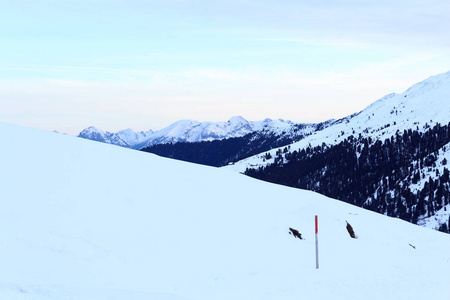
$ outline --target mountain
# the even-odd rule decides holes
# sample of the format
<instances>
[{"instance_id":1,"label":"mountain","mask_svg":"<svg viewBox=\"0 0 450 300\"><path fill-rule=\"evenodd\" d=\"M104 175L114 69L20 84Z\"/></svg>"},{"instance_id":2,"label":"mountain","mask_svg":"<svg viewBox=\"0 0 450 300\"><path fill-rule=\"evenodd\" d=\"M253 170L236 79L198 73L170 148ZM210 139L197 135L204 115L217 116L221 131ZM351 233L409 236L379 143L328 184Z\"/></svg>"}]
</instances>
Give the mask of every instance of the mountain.
<instances>
[{"instance_id":1,"label":"mountain","mask_svg":"<svg viewBox=\"0 0 450 300\"><path fill-rule=\"evenodd\" d=\"M129 129L121 131L117 133L105 132L95 127L90 127L83 130L78 137L134 149L140 149L157 144L183 142L194 142L218 140L227 138L240 137L252 132L268 128L279 131L289 127L293 124L291 121L266 119L262 121L248 121L238 115L225 122L200 122L192 120L182 120L174 123L166 128L156 131L141 132L137 133Z\"/></svg>"},{"instance_id":2,"label":"mountain","mask_svg":"<svg viewBox=\"0 0 450 300\"><path fill-rule=\"evenodd\" d=\"M118 133L105 132L93 126L91 126L80 132L81 133L77 136L82 138L100 142L111 144L123 147L132 148L133 146L143 142L150 138L153 133L153 131L135 133L132 129L128 129L117 132Z\"/></svg>"},{"instance_id":3,"label":"mountain","mask_svg":"<svg viewBox=\"0 0 450 300\"><path fill-rule=\"evenodd\" d=\"M110 300L129 299L133 300L280 299L439 299L449 294L450 236L378 214L311 192L258 181L223 168L213 168L167 159L141 152L53 133L0 123L0 136L6 143L0 147L1 167L2 203L0 223L2 242L1 246L0 299L51 300ZM316 214L319 220L319 269L315 268L314 220ZM298 239L289 234L289 227L297 229L304 239ZM347 221L352 227L358 239L351 238L347 230Z\"/></svg>"},{"instance_id":4,"label":"mountain","mask_svg":"<svg viewBox=\"0 0 450 300\"><path fill-rule=\"evenodd\" d=\"M316 131L331 125L335 121L331 120L326 122L315 124L296 124L292 123L279 125L273 121L262 129L256 130L241 137L237 137L210 141L190 142L164 143L156 144L149 147L142 148L141 151L152 153L165 157L170 158L217 167L223 166L259 153L265 151L290 144L296 141L300 140Z\"/></svg>"},{"instance_id":5,"label":"mountain","mask_svg":"<svg viewBox=\"0 0 450 300\"><path fill-rule=\"evenodd\" d=\"M278 148L241 161L228 167L256 178L290 186L307 189L391 216L397 217L418 224L446 232L450 232L448 224L450 212L450 191L449 172L447 163L450 158L450 71L429 78L413 86L401 94L390 94L382 98L358 113L338 121L321 131L317 131L298 142L291 144L289 148Z\"/></svg>"},{"instance_id":6,"label":"mountain","mask_svg":"<svg viewBox=\"0 0 450 300\"><path fill-rule=\"evenodd\" d=\"M372 141L381 140L394 136L398 132L402 132L406 129L415 129L423 132L435 124L447 124L450 120L450 76L450 71L434 76L414 85L404 92L400 94L391 93L378 100L360 112L349 116L334 122L331 126L321 131L314 132L310 137L290 146L296 148L311 144L313 147L322 145L324 143L328 145L336 144L342 141L351 135L355 136L370 137ZM256 156L235 164L234 170L244 171L249 164L258 163L259 166L264 165L262 158ZM274 149L271 153L275 154L278 149Z\"/></svg>"}]
</instances>

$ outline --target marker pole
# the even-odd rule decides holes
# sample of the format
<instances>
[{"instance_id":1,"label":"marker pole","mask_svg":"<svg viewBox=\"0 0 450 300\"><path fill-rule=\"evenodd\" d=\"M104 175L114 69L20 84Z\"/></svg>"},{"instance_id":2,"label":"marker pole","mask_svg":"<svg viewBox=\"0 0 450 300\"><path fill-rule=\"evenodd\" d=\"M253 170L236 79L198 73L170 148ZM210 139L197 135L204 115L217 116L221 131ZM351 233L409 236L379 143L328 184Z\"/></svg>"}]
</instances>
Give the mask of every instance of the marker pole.
<instances>
[{"instance_id":1,"label":"marker pole","mask_svg":"<svg viewBox=\"0 0 450 300\"><path fill-rule=\"evenodd\" d=\"M318 217L316 214L315 219L315 244L316 262L316 269L319 269L319 262L318 245Z\"/></svg>"}]
</instances>

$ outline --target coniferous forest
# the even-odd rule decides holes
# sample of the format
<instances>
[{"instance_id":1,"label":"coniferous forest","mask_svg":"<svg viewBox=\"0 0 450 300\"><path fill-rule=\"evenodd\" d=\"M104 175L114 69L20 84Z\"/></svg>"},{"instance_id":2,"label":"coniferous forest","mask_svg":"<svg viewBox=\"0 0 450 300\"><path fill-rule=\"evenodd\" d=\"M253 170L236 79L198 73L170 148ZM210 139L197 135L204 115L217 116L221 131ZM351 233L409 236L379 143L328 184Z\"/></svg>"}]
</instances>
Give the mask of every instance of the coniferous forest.
<instances>
[{"instance_id":1,"label":"coniferous forest","mask_svg":"<svg viewBox=\"0 0 450 300\"><path fill-rule=\"evenodd\" d=\"M438 160L440 149L450 142L450 124L443 126L438 124L424 132L410 129L398 132L390 138L383 141L359 136L350 136L338 144L331 146L325 145L292 151L287 147L278 151L272 163L258 169L246 169L245 174L252 177L279 184L315 191L330 197L334 198L393 217L397 217L416 224L420 222L421 218L430 216L450 202L450 175L446 159ZM450 220L441 224L439 230L450 234Z\"/></svg>"},{"instance_id":2,"label":"coniferous forest","mask_svg":"<svg viewBox=\"0 0 450 300\"><path fill-rule=\"evenodd\" d=\"M308 125L302 124L295 124L290 133L283 132L278 134L273 132L259 131L253 132L241 137L231 138L219 140L198 142L183 142L160 144L155 145L141 149L141 151L147 152L170 158L217 167L225 166L229 163L241 160L246 158L271 149L281 147L302 139L305 136L302 130ZM316 125L316 130L320 130L329 123L324 122Z\"/></svg>"}]
</instances>

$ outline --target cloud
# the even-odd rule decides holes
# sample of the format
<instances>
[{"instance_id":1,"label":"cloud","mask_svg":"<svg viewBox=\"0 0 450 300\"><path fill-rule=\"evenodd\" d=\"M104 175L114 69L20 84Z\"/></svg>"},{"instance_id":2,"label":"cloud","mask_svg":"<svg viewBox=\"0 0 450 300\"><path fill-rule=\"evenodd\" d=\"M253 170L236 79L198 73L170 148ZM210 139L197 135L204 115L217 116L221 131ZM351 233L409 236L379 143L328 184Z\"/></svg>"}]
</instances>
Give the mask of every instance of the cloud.
<instances>
[{"instance_id":1,"label":"cloud","mask_svg":"<svg viewBox=\"0 0 450 300\"><path fill-rule=\"evenodd\" d=\"M312 39L290 38L255 38L254 41L272 42L289 43L293 43L305 45L318 46L333 46L354 47L369 46L370 44L362 42L347 40L343 40L335 39L337 40L329 39L321 39L323 40L316 39Z\"/></svg>"}]
</instances>

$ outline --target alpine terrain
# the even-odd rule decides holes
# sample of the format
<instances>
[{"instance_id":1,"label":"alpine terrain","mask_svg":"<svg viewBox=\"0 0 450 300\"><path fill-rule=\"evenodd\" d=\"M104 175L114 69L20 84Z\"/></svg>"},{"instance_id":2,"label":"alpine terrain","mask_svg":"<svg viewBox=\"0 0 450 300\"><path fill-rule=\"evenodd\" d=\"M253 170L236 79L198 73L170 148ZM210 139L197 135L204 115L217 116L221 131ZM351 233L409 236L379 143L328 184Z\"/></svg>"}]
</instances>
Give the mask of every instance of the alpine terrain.
<instances>
[{"instance_id":1,"label":"alpine terrain","mask_svg":"<svg viewBox=\"0 0 450 300\"><path fill-rule=\"evenodd\" d=\"M331 120L326 122L315 124L302 123L298 124L290 123L287 124L274 121L260 129L247 134L241 137L228 138L209 141L166 143L161 143L140 149L143 151L156 154L165 157L212 166L220 167L265 151L290 144L296 141L300 140L316 131L329 126L335 121Z\"/></svg>"},{"instance_id":2,"label":"alpine terrain","mask_svg":"<svg viewBox=\"0 0 450 300\"><path fill-rule=\"evenodd\" d=\"M316 124L306 124L267 119L261 122L249 122L237 116L224 123L200 123L193 121L180 121L157 133L152 133L153 138L144 143L137 137L134 148L166 157L218 167L235 164L227 167L259 179L313 191L390 216L397 217L410 222L445 232L450 233L450 198L448 161L450 157L449 133L450 111L450 71L432 77L414 85L402 94L389 94L360 112L339 120L331 120ZM95 129L88 138L120 145L119 134L95 134ZM219 134L209 134L217 127L228 129ZM121 143L129 147L133 142ZM248 128L247 132L235 128Z\"/></svg>"},{"instance_id":3,"label":"alpine terrain","mask_svg":"<svg viewBox=\"0 0 450 300\"><path fill-rule=\"evenodd\" d=\"M450 143L450 71L429 78L413 86L401 94L390 94L377 101L359 113L349 116L286 147L279 148L248 158L228 167L253 177L276 183L314 191L365 208L390 216L401 218L410 222L446 232L450 232L450 181L449 177Z\"/></svg>"},{"instance_id":4,"label":"alpine terrain","mask_svg":"<svg viewBox=\"0 0 450 300\"><path fill-rule=\"evenodd\" d=\"M93 126L85 129L77 136L83 138L134 149L140 149L157 144L183 142L196 142L218 140L226 138L241 137L249 133L269 128L273 130L278 130L280 131L289 129L293 124L291 121L266 119L262 121L248 121L238 115L225 122L200 122L192 120L181 120L163 129L156 131L141 132L137 133L130 129L123 130L116 133L105 132Z\"/></svg>"},{"instance_id":5,"label":"alpine terrain","mask_svg":"<svg viewBox=\"0 0 450 300\"><path fill-rule=\"evenodd\" d=\"M316 193L260 181L223 168L214 168L172 160L141 152L64 135L0 123L0 136L3 142L0 152L1 212L0 299L17 300L160 300L337 299L445 299L450 293L450 235L420 227L398 219L387 217ZM291 146L291 150L319 146L318 136L323 135L331 141L349 139L330 130L322 130L308 140ZM375 104L369 113L354 117L364 123L373 112L372 118L381 118L382 112ZM319 266L316 270L314 218L318 215ZM423 135L437 124L436 118L428 129L424 123L417 124ZM401 112L400 95L382 101L390 101ZM437 151L436 170L440 167L443 152ZM380 135L399 137L386 129ZM353 123L354 132L359 132L358 123ZM342 131L349 130L343 121ZM399 118L398 123L410 122ZM412 90L408 97L416 97ZM364 146L373 147L373 141Z\"/></svg>"}]
</instances>

